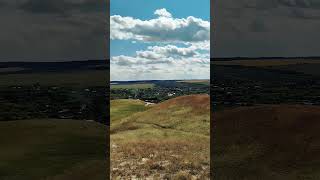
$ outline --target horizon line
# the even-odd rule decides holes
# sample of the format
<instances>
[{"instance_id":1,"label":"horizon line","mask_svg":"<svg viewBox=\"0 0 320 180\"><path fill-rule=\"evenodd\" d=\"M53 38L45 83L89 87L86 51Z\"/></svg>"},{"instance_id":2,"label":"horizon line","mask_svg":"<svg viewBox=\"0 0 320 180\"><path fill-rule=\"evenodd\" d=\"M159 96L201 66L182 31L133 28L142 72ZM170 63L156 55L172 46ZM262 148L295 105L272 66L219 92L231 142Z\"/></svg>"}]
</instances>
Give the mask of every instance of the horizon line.
<instances>
[{"instance_id":1,"label":"horizon line","mask_svg":"<svg viewBox=\"0 0 320 180\"><path fill-rule=\"evenodd\" d=\"M241 56L219 57L210 57L210 59L274 59L279 58L286 59L290 59L307 58L319 58L320 60L320 55L318 56Z\"/></svg>"},{"instance_id":2,"label":"horizon line","mask_svg":"<svg viewBox=\"0 0 320 180\"><path fill-rule=\"evenodd\" d=\"M1 61L0 59L0 63L59 63L74 62L80 62L95 61L108 61L111 59L107 58L105 59L87 59L71 60L65 60L57 61L59 60L50 61L52 60L44 61L34 61L24 60L14 61L16 60L10 61Z\"/></svg>"},{"instance_id":3,"label":"horizon line","mask_svg":"<svg viewBox=\"0 0 320 180\"><path fill-rule=\"evenodd\" d=\"M110 80L110 82L130 82L145 81L179 81L194 80L210 80L210 78L208 79L157 79L141 80Z\"/></svg>"}]
</instances>

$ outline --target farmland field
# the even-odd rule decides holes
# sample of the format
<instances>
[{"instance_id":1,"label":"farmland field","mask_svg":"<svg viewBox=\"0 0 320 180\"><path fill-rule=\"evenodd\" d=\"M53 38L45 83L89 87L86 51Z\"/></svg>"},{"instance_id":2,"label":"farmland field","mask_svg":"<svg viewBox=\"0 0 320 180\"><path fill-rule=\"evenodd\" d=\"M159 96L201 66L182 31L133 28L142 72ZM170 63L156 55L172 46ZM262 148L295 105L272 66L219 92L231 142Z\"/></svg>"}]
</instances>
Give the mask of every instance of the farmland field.
<instances>
[{"instance_id":1,"label":"farmland field","mask_svg":"<svg viewBox=\"0 0 320 180\"><path fill-rule=\"evenodd\" d=\"M46 86L53 86L57 85L61 86L74 87L97 86L105 86L107 77L108 76L108 72L104 70L87 70L89 71L59 72L49 72L18 74L0 74L0 87L7 86L23 86L32 85L36 83Z\"/></svg>"},{"instance_id":2,"label":"farmland field","mask_svg":"<svg viewBox=\"0 0 320 180\"><path fill-rule=\"evenodd\" d=\"M210 83L210 81L208 80L185 80L181 81L178 81L176 82L187 83L200 84L205 85L209 85Z\"/></svg>"},{"instance_id":3,"label":"farmland field","mask_svg":"<svg viewBox=\"0 0 320 180\"><path fill-rule=\"evenodd\" d=\"M150 83L135 83L133 84L115 84L111 85L111 89L144 89L153 88L154 86L154 84Z\"/></svg>"}]
</instances>

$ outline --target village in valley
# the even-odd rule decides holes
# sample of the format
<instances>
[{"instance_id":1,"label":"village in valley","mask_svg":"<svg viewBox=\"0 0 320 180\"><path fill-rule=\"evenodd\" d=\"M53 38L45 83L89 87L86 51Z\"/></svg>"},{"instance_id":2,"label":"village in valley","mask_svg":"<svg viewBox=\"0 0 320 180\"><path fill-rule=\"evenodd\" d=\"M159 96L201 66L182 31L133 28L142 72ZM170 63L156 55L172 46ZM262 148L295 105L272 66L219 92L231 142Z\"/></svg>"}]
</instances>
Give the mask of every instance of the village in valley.
<instances>
[{"instance_id":1,"label":"village in valley","mask_svg":"<svg viewBox=\"0 0 320 180\"><path fill-rule=\"evenodd\" d=\"M0 113L0 120L15 120L35 118L46 118L69 119L87 119L85 120L93 119L100 122L106 122L106 112L100 109L105 108L105 101L107 94L105 91L105 87L79 87L79 88L59 86L42 86L38 83L28 86L16 86L2 87L0 90L0 100L1 104Z\"/></svg>"},{"instance_id":2,"label":"village in valley","mask_svg":"<svg viewBox=\"0 0 320 180\"><path fill-rule=\"evenodd\" d=\"M110 92L110 96L111 100L118 99L138 99L144 101L147 106L152 104L157 103L176 97L184 95L199 94L209 94L209 90L210 88L209 84L209 80L198 80L196 83L191 80L184 81L182 80L154 80L152 81L146 81L112 82L111 85Z\"/></svg>"},{"instance_id":3,"label":"village in valley","mask_svg":"<svg viewBox=\"0 0 320 180\"><path fill-rule=\"evenodd\" d=\"M280 66L278 61L261 64L258 60L220 61L212 61L212 70L213 76L211 88L214 101L212 102L213 110L218 110L231 107L252 106L262 104L289 104L312 105L320 105L320 93L315 90L320 88L319 73L315 69L319 67L319 63L314 60L294 60L286 60L288 64L281 62Z\"/></svg>"}]
</instances>

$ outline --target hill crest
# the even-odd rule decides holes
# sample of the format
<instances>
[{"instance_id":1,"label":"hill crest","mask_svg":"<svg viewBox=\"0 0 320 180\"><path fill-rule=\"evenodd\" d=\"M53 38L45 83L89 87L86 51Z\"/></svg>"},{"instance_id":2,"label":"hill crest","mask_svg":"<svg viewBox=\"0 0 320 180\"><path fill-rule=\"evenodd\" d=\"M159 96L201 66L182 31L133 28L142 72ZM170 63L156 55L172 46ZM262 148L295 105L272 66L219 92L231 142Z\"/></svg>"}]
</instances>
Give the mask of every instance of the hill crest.
<instances>
[{"instance_id":1,"label":"hill crest","mask_svg":"<svg viewBox=\"0 0 320 180\"><path fill-rule=\"evenodd\" d=\"M174 98L168 100L161 103L160 103L153 108L151 109L164 109L169 108L175 106L191 107L196 110L201 110L206 111L210 110L210 96L207 94L199 94L197 95L191 95L181 96Z\"/></svg>"}]
</instances>

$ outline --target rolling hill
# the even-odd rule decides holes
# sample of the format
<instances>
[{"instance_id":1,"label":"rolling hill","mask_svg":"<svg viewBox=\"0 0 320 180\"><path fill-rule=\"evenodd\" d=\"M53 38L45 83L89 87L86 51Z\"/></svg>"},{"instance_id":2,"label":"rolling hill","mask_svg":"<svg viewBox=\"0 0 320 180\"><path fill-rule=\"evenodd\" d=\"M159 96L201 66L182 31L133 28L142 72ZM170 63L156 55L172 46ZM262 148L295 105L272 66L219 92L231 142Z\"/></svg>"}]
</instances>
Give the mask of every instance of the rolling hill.
<instances>
[{"instance_id":1,"label":"rolling hill","mask_svg":"<svg viewBox=\"0 0 320 180\"><path fill-rule=\"evenodd\" d=\"M205 179L209 178L209 163L210 159L209 155L210 137L210 99L208 95L191 95L187 96L182 96L165 101L161 103L146 107L143 111L141 107L141 101L133 100L126 100L127 106L122 105L124 113L130 109L130 113L125 113L127 116L119 118L115 115L120 113L119 105L114 106L125 100L117 100L111 101L111 174L112 178L120 177L127 178L137 177L144 178L163 178L167 177L172 178L184 177L191 178L191 177ZM136 108L139 104L141 108Z\"/></svg>"},{"instance_id":2,"label":"rolling hill","mask_svg":"<svg viewBox=\"0 0 320 180\"><path fill-rule=\"evenodd\" d=\"M28 180L44 179L53 180L68 180L73 179L82 180L89 179L96 180L107 179L106 167L107 167L105 152L104 150L107 146L105 135L108 127L96 122L72 120L42 119L34 119L32 120L27 120L0 122L0 142L1 146L0 151L0 179L21 180L21 179Z\"/></svg>"},{"instance_id":3,"label":"rolling hill","mask_svg":"<svg viewBox=\"0 0 320 180\"><path fill-rule=\"evenodd\" d=\"M223 180L227 179L266 180L272 179L277 180L291 180L306 179L315 180L320 178L320 137L319 132L320 120L320 107L316 106L296 105L258 105L251 107L242 107L216 112L214 116L215 127L213 137L214 148L212 151L212 156L214 164L212 171L215 179Z\"/></svg>"}]
</instances>

